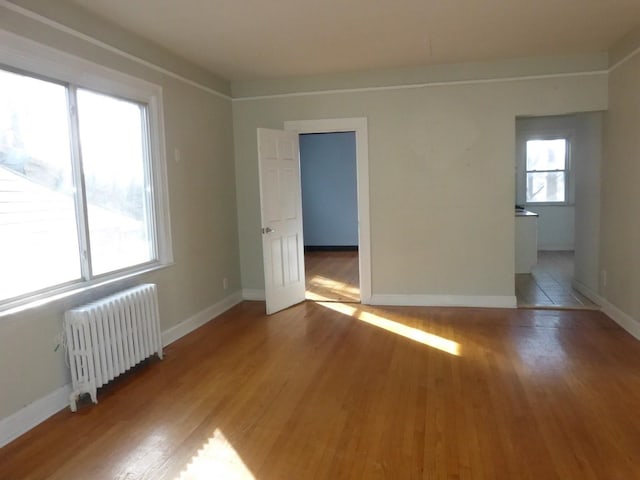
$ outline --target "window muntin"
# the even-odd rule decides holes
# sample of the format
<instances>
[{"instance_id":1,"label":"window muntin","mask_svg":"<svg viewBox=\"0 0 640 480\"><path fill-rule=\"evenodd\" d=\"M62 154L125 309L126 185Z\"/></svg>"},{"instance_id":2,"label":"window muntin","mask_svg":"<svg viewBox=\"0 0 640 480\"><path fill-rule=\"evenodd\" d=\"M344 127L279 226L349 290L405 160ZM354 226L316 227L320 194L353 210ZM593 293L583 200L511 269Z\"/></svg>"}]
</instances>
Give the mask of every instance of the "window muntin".
<instances>
[{"instance_id":1,"label":"window muntin","mask_svg":"<svg viewBox=\"0 0 640 480\"><path fill-rule=\"evenodd\" d=\"M152 161L150 151L148 104L126 100L0 68L0 266L0 305L28 299L35 295L91 281L104 274L117 271L127 273L159 261L154 209Z\"/></svg>"},{"instance_id":2,"label":"window muntin","mask_svg":"<svg viewBox=\"0 0 640 480\"><path fill-rule=\"evenodd\" d=\"M526 147L525 162L526 168L526 203L563 203L567 202L568 154L568 141L564 138L556 138L554 139L546 139L526 140Z\"/></svg>"}]
</instances>

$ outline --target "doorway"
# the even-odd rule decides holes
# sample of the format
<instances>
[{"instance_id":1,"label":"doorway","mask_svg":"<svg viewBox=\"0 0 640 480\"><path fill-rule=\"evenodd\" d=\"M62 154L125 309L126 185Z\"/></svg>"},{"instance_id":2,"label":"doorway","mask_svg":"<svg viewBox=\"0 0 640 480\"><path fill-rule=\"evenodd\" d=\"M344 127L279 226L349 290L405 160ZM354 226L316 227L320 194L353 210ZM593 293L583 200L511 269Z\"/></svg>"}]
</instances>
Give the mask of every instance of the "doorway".
<instances>
[{"instance_id":1,"label":"doorway","mask_svg":"<svg viewBox=\"0 0 640 480\"><path fill-rule=\"evenodd\" d=\"M516 220L516 259L515 291L518 307L555 308L599 308L592 299L597 297L598 286L600 197L600 170L602 150L602 111L538 117L518 117L515 122L516 142Z\"/></svg>"},{"instance_id":2,"label":"doorway","mask_svg":"<svg viewBox=\"0 0 640 480\"><path fill-rule=\"evenodd\" d=\"M355 132L349 132L307 133L299 134L303 225L305 255L306 300L321 301L360 302L358 271L358 233L357 174Z\"/></svg>"},{"instance_id":3,"label":"doorway","mask_svg":"<svg viewBox=\"0 0 640 480\"><path fill-rule=\"evenodd\" d=\"M307 298L314 300L369 303L371 294L369 211L368 145L367 124L366 118L347 118L345 119L331 119L296 121L285 121L285 130L297 132L300 137L308 134L315 135L341 133L348 133L342 139L351 137L354 143L355 157L355 185L351 181L351 195L355 194L355 231L345 232L350 235L334 241L307 239L307 231L305 231L305 246L310 248L305 253L305 270L307 289ZM304 148L305 139L301 139L301 147ZM303 203L305 194L303 190Z\"/></svg>"}]
</instances>

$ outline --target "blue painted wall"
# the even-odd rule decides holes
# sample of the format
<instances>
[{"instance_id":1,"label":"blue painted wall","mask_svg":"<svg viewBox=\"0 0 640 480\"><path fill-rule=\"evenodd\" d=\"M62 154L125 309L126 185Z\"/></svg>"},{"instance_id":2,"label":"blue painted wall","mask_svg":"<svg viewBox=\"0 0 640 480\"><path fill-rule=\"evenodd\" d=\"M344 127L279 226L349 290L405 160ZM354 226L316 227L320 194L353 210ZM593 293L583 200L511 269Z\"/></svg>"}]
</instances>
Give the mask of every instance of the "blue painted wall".
<instances>
[{"instance_id":1,"label":"blue painted wall","mask_svg":"<svg viewBox=\"0 0 640 480\"><path fill-rule=\"evenodd\" d=\"M313 134L300 135L300 148L304 238L305 246L354 246L358 244L357 218L357 187L355 133L351 132L339 133Z\"/></svg>"}]
</instances>

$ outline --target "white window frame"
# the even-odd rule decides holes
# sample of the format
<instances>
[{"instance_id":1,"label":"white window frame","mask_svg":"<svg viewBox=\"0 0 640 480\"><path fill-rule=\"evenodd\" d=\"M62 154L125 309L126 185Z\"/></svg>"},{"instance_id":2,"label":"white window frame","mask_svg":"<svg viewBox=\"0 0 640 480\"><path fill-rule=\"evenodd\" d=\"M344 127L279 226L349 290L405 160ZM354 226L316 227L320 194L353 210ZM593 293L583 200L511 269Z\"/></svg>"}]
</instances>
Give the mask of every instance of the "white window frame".
<instances>
[{"instance_id":1,"label":"white window frame","mask_svg":"<svg viewBox=\"0 0 640 480\"><path fill-rule=\"evenodd\" d=\"M78 281L62 285L54 286L36 293L28 293L20 297L0 302L0 315L12 311L17 307L34 303L40 304L47 299L120 280L172 264L173 260L169 205L169 195L165 147L162 87L157 85L41 44L4 30L0 30L0 65L38 77L86 89L146 105L148 127L152 198L152 226L155 239L156 258L150 262L87 279L83 278Z\"/></svg>"},{"instance_id":2,"label":"white window frame","mask_svg":"<svg viewBox=\"0 0 640 480\"><path fill-rule=\"evenodd\" d=\"M572 183L571 158L572 136L571 132L563 131L557 131L552 133L536 134L525 134L522 146L523 150L522 171L522 176L521 180L523 200L524 205L533 207L540 206L564 206L572 204ZM527 170L527 142L534 140L565 140L566 144L565 159L565 170L548 170L550 171L565 172L565 200L553 202L533 202L527 201L527 174L530 172L547 172L538 170Z\"/></svg>"}]
</instances>

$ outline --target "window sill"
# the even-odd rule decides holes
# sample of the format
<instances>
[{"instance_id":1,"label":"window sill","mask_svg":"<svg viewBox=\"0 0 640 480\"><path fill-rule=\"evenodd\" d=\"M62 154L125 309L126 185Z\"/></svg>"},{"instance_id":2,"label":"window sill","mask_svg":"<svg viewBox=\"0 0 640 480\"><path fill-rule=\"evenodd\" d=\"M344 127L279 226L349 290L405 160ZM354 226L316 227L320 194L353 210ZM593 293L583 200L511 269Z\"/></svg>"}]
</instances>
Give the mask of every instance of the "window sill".
<instances>
[{"instance_id":1,"label":"window sill","mask_svg":"<svg viewBox=\"0 0 640 480\"><path fill-rule=\"evenodd\" d=\"M137 277L173 266L173 262L168 263L154 264L134 271L130 271L113 277L97 279L93 281L70 285L63 290L59 290L43 293L36 297L27 298L0 306L0 318L23 313L31 309L39 308L51 303L65 299L73 296L87 294L97 289L104 287L112 286L116 288L127 288L126 281Z\"/></svg>"}]
</instances>

